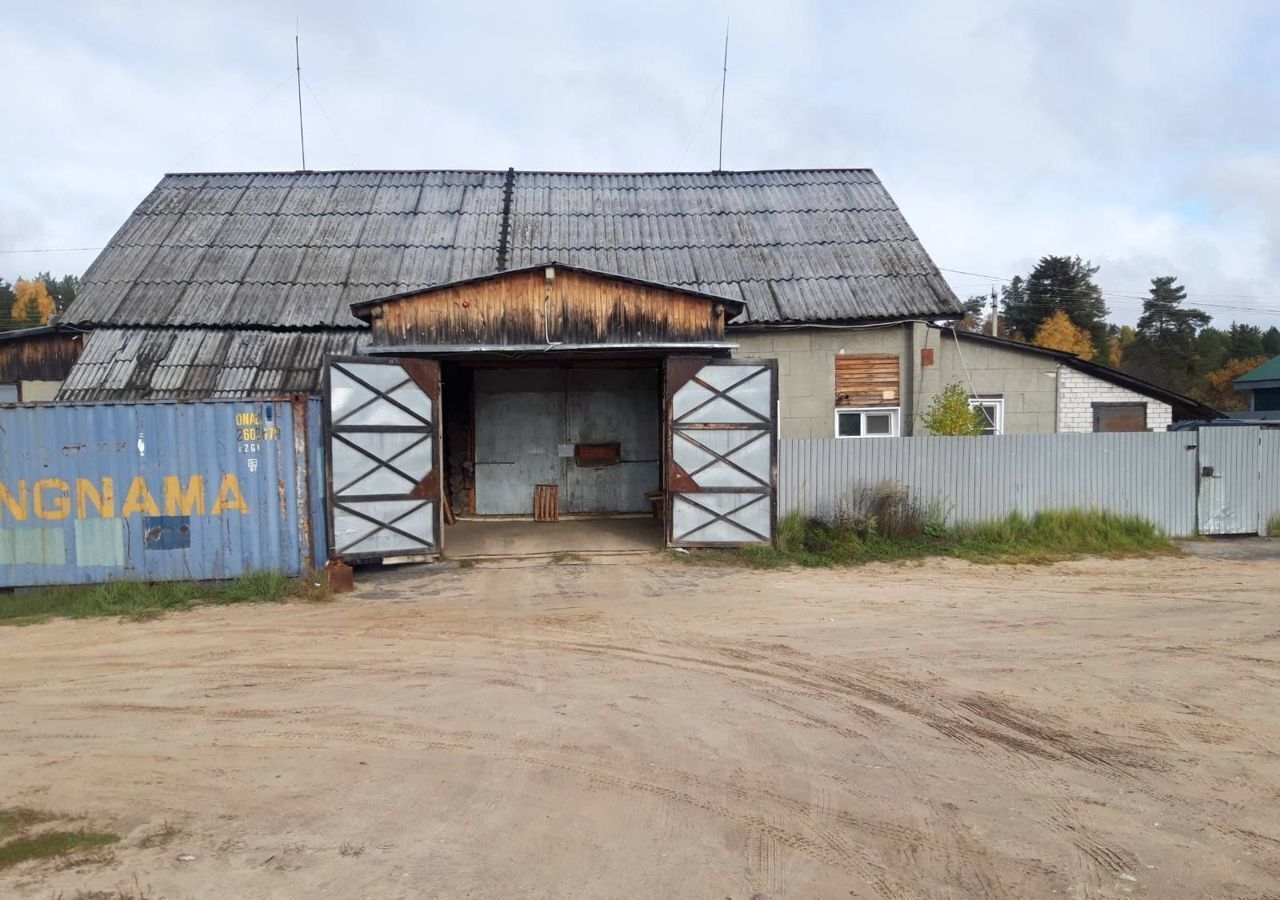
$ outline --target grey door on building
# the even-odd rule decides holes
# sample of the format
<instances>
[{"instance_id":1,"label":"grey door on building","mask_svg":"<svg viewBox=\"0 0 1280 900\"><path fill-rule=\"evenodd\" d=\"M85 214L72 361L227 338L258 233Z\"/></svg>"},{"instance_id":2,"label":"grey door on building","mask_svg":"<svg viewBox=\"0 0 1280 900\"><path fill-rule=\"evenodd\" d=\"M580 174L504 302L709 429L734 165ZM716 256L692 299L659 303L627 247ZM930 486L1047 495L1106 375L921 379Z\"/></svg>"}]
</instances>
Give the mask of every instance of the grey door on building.
<instances>
[{"instance_id":1,"label":"grey door on building","mask_svg":"<svg viewBox=\"0 0 1280 900\"><path fill-rule=\"evenodd\" d=\"M477 515L532 515L534 486L551 483L559 487L559 512L570 514L642 513L650 508L646 495L660 487L660 390L656 368L546 368L477 369L474 376L475 482ZM617 446L617 458L603 465L586 465L577 452L584 445Z\"/></svg>"},{"instance_id":2,"label":"grey door on building","mask_svg":"<svg viewBox=\"0 0 1280 900\"><path fill-rule=\"evenodd\" d=\"M675 358L667 362L668 430L668 543L673 546L747 546L773 543L776 512L777 410L777 370L775 361L727 360L703 360Z\"/></svg>"},{"instance_id":3,"label":"grey door on building","mask_svg":"<svg viewBox=\"0 0 1280 900\"><path fill-rule=\"evenodd\" d=\"M437 418L440 407L440 379L438 362L420 360L367 357L330 359L326 373L326 421L330 508L330 553L333 558L361 560L399 556L436 555L440 550L440 486Z\"/></svg>"},{"instance_id":4,"label":"grey door on building","mask_svg":"<svg viewBox=\"0 0 1280 900\"><path fill-rule=\"evenodd\" d=\"M1259 529L1259 468L1260 462L1259 429L1244 427L1201 427L1198 432L1199 482L1197 500L1198 533L1206 535L1257 534Z\"/></svg>"}]
</instances>

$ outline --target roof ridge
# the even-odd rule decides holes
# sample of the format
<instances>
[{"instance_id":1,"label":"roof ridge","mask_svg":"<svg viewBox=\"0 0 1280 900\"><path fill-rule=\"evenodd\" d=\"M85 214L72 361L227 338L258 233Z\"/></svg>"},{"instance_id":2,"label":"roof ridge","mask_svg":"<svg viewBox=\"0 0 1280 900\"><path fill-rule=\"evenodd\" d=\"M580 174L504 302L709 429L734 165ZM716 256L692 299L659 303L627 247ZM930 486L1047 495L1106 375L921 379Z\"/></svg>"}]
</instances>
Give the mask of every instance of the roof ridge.
<instances>
[{"instance_id":1,"label":"roof ridge","mask_svg":"<svg viewBox=\"0 0 1280 900\"><path fill-rule=\"evenodd\" d=\"M868 167L797 167L729 170L568 170L515 168L515 175L623 176L723 176L760 174L811 173L843 173L864 172L874 174L874 168ZM357 174L419 174L432 173L505 175L509 169L442 168L396 168L384 169L374 168L360 169L261 170L165 172L163 177L210 177L260 175L288 175L311 176Z\"/></svg>"}]
</instances>

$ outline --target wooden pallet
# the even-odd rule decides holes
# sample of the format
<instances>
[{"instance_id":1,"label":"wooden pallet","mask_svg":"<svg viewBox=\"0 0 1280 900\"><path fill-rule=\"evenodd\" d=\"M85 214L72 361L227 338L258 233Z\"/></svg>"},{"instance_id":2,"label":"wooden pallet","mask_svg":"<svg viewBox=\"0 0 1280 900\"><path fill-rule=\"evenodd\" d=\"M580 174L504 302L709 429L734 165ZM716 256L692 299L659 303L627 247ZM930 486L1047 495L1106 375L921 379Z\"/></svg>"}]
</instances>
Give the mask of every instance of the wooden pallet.
<instances>
[{"instance_id":1,"label":"wooden pallet","mask_svg":"<svg viewBox=\"0 0 1280 900\"><path fill-rule=\"evenodd\" d=\"M534 520L541 522L551 522L558 521L559 516L558 499L558 484L537 484L534 491Z\"/></svg>"}]
</instances>

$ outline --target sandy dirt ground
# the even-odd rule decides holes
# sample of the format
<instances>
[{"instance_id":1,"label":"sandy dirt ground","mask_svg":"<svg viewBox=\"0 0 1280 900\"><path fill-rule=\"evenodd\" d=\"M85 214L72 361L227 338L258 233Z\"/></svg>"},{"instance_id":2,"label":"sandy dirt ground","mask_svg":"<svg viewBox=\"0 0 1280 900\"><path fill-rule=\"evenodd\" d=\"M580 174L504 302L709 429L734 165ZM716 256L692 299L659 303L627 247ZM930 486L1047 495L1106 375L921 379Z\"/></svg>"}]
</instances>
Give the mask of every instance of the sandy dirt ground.
<instances>
[{"instance_id":1,"label":"sandy dirt ground","mask_svg":"<svg viewBox=\"0 0 1280 900\"><path fill-rule=\"evenodd\" d=\"M636 558L610 563L401 570L366 578L360 593L331 604L211 608L141 624L99 620L0 629L0 803L81 814L124 838L106 857L82 864L28 863L0 872L0 897L50 898L137 884L152 898L546 898L1277 897L1280 880L1280 560L1190 559L1079 562L1047 567L980 567L945 561L831 572L756 572ZM169 841L149 840L166 822L179 830Z\"/></svg>"}]
</instances>

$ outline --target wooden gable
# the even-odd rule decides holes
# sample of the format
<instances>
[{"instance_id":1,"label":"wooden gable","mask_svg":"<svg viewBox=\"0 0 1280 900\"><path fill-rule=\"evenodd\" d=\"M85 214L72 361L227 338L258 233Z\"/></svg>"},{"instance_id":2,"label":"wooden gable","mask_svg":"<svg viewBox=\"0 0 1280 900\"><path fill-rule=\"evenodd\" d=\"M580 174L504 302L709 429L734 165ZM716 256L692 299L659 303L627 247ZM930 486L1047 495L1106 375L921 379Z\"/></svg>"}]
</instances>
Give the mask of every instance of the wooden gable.
<instances>
[{"instance_id":1,"label":"wooden gable","mask_svg":"<svg viewBox=\"0 0 1280 900\"><path fill-rule=\"evenodd\" d=\"M355 305L354 313L371 322L372 346L440 348L479 347L548 348L558 346L604 347L609 346L691 344L724 341L725 322L743 308L739 302L676 288L556 265L508 272Z\"/></svg>"}]
</instances>

